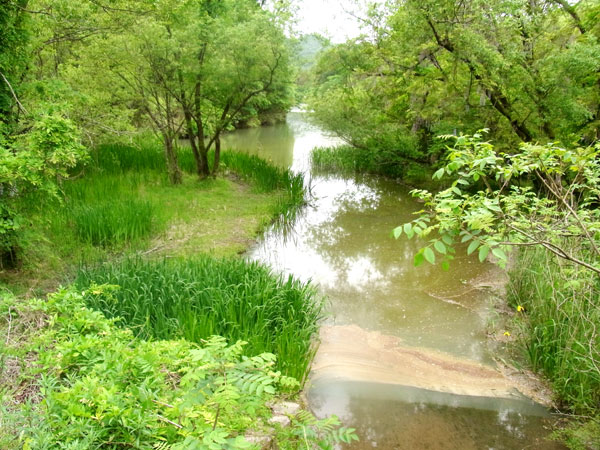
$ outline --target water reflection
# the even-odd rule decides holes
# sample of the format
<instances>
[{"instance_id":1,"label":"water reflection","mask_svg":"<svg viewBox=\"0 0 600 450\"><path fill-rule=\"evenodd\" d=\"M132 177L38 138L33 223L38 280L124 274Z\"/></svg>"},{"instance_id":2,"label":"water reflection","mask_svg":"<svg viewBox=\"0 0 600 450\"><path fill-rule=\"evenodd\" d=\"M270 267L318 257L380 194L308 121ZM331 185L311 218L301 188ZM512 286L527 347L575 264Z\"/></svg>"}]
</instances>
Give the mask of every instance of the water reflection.
<instances>
[{"instance_id":1,"label":"water reflection","mask_svg":"<svg viewBox=\"0 0 600 450\"><path fill-rule=\"evenodd\" d=\"M546 411L528 400L489 399L478 397L458 396L411 388L371 383L335 382L324 381L313 386L309 393L309 402L319 416L336 414L344 423L357 428L362 441L351 446L356 449L376 448L389 449L536 449L561 449L560 445L545 440L546 431L544 427L548 419Z\"/></svg>"},{"instance_id":2,"label":"water reflection","mask_svg":"<svg viewBox=\"0 0 600 450\"><path fill-rule=\"evenodd\" d=\"M327 323L343 325L350 324L400 338L405 344L434 349L478 362L492 363L486 348L485 324L489 316L489 294L479 287L499 281L499 273L492 267L465 256L458 256L447 273L438 266L413 267L412 258L421 244L413 241L393 240L389 232L399 224L410 220L414 211L421 208L408 195L407 189L392 181L366 177L351 179L334 176L310 175L309 170L309 153L316 146L335 145L339 142L308 123L301 114L292 113L286 124L265 128L239 131L225 136L224 146L256 153L282 166L308 173L314 197L291 231L284 234L277 230L270 230L247 257L269 265L278 271L317 283L330 302ZM436 393L384 385L321 380L308 393L311 406L320 415L337 413L347 426L357 426L362 440L355 448L507 449L516 448L554 448L539 439L547 433L543 427L543 409L532 406L531 401L503 401Z\"/></svg>"}]
</instances>

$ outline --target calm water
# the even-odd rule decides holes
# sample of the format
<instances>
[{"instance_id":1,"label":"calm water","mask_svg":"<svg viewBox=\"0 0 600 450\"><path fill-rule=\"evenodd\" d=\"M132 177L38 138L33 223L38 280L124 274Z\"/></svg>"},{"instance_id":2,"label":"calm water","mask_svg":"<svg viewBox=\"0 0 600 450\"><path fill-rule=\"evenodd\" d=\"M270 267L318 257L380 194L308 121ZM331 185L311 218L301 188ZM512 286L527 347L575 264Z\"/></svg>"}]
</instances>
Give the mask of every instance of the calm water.
<instances>
[{"instance_id":1,"label":"calm water","mask_svg":"<svg viewBox=\"0 0 600 450\"><path fill-rule=\"evenodd\" d=\"M429 265L414 269L412 259L419 244L411 241L395 241L390 236L391 229L408 220L419 207L408 194L407 189L395 182L369 177L351 179L335 176L323 176L309 173L309 153L315 146L336 145L339 141L307 123L302 113L290 113L286 124L262 128L237 131L226 136L222 146L257 154L281 166L306 173L315 198L305 210L292 231L285 234L276 230L268 231L249 256L268 264L276 270L314 281L328 298L327 325L356 325L366 330L400 338L406 345L443 352L466 360L489 364L493 363L485 345L485 328L490 315L489 293L481 287L497 283L500 278L495 268L463 256L457 258L448 272ZM380 383L375 374L369 382L353 380L350 366L348 372L314 379L306 393L310 406L317 415L337 414L347 426L356 427L362 441L351 448L414 449L489 449L562 448L543 440L548 413L545 409L524 398L504 399L464 396Z\"/></svg>"}]
</instances>

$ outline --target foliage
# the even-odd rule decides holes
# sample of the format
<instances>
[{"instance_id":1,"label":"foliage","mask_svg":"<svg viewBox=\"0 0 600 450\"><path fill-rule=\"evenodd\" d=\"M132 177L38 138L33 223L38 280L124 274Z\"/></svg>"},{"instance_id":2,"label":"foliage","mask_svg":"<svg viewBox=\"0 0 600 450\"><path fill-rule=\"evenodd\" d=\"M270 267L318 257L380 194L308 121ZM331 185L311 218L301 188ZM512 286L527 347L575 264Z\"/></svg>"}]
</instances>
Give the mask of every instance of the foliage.
<instances>
[{"instance_id":1,"label":"foliage","mask_svg":"<svg viewBox=\"0 0 600 450\"><path fill-rule=\"evenodd\" d=\"M19 234L24 218L19 214L17 203L20 198L29 192L35 191L40 194L56 198L58 194L57 179L66 178L69 170L85 159L86 154L79 141L78 131L70 121L55 113L41 116L31 124L31 130L25 135L7 139L0 138L0 253L3 255L10 254L10 259L14 259L14 250L19 244Z\"/></svg>"},{"instance_id":2,"label":"foliage","mask_svg":"<svg viewBox=\"0 0 600 450\"><path fill-rule=\"evenodd\" d=\"M600 95L600 33L595 2L584 0L575 2L518 0L507 2L499 1L412 0L388 2L372 9L363 21L368 32L361 38L335 46L324 52L315 70L316 86L308 102L320 124L340 135L353 146L389 154L388 163L404 159L435 163L444 149L434 142L437 135L458 132L473 133L480 128L489 128L494 139L507 149L521 141L529 142L555 140L566 143L583 138L588 144L598 138Z\"/></svg>"},{"instance_id":3,"label":"foliage","mask_svg":"<svg viewBox=\"0 0 600 450\"><path fill-rule=\"evenodd\" d=\"M313 287L293 279L274 275L269 269L258 264L236 259L218 259L208 256L182 260L146 261L133 259L80 270L76 283L78 289L85 291L84 299L89 306L101 311L109 317L123 317L123 323L145 338L165 339L184 338L192 342L201 342L213 335L221 335L231 341L242 340L247 342L247 352L253 355L268 351L278 356L277 368L285 374L304 381L314 351L312 339L318 329L317 322L321 315L321 304ZM119 286L116 290L95 290L94 285L104 283Z\"/></svg>"},{"instance_id":4,"label":"foliage","mask_svg":"<svg viewBox=\"0 0 600 450\"><path fill-rule=\"evenodd\" d=\"M552 384L558 402L577 414L594 416L600 414L600 337L596 331L600 324L600 287L598 276L581 267L573 266L562 260L553 257L541 248L531 248L521 253L510 273L510 281L508 285L508 302L517 312L516 317L517 325L521 330L526 356L534 370L543 373ZM571 241L569 251L573 253L584 251L576 241Z\"/></svg>"},{"instance_id":5,"label":"foliage","mask_svg":"<svg viewBox=\"0 0 600 450\"><path fill-rule=\"evenodd\" d=\"M101 313L85 308L81 295L63 289L44 301L33 300L17 305L9 298L3 299L0 309L5 317L8 308L12 308L11 321L37 320L38 331L17 346L8 348L9 353L30 354L34 351L38 358L25 368L21 382L28 384L30 390L40 389L41 402L15 403L3 410L3 430L10 430L16 422L22 426L16 440L0 431L0 440L5 448L45 449L56 448L85 449L114 449L128 447L143 449L237 449L256 448L243 437L248 430L268 433L266 426L271 413L267 403L297 387L299 382L274 370L275 356L265 353L250 357L244 356L244 342L239 341L229 346L222 337L212 337L199 345L182 340L160 341L146 341L135 338L130 330L115 327L116 319L106 319ZM329 441L352 434L333 426L331 419L327 424ZM308 413L302 413L302 423L312 420ZM97 291L108 287L96 286Z\"/></svg>"},{"instance_id":6,"label":"foliage","mask_svg":"<svg viewBox=\"0 0 600 450\"><path fill-rule=\"evenodd\" d=\"M600 166L598 160L600 146L566 149L555 144L542 145L523 143L516 154L496 153L492 144L483 141L481 132L471 136L447 137L456 141L454 147L449 149L448 162L434 174L434 179L449 175L455 177L450 187L434 194L424 190L414 190L412 194L425 204L417 219L393 230L396 238L405 233L409 239L415 236L427 239L433 232L438 233L415 257L416 266L426 260L433 264L437 255L441 256L445 267L451 259L455 242L468 243L467 254L477 251L481 262L491 253L497 258L500 265L504 267L507 261L507 252L510 246L540 246L555 255L600 274L600 253L596 244L600 236L600 213L596 206L599 199ZM574 255L562 243L565 238L579 242L582 250Z\"/></svg>"}]
</instances>

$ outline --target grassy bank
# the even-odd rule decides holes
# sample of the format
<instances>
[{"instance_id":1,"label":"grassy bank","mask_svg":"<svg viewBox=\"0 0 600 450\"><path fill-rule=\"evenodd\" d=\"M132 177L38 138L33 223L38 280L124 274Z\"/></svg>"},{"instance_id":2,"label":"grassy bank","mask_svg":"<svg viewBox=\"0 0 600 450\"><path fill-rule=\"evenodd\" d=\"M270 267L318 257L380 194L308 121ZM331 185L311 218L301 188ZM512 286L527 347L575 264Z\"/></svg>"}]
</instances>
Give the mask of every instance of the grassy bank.
<instances>
[{"instance_id":1,"label":"grassy bank","mask_svg":"<svg viewBox=\"0 0 600 450\"><path fill-rule=\"evenodd\" d=\"M221 335L231 342L242 340L247 342L246 351L252 355L267 352L277 354L279 370L302 381L307 374L313 353L312 338L318 329L317 322L321 313L321 304L313 287L293 279L274 275L264 266L238 259L219 259L209 256L173 260L145 261L136 259L81 269L75 283L78 291L85 291L85 300L88 306L101 311L108 317L122 317L122 323L131 328L138 335L145 338L168 339L180 338L199 343L213 335ZM117 290L96 288L98 284L119 285Z\"/></svg>"},{"instance_id":2,"label":"grassy bank","mask_svg":"<svg viewBox=\"0 0 600 450\"><path fill-rule=\"evenodd\" d=\"M571 448L600 448L600 333L600 279L589 271L575 267L550 255L542 249L530 249L520 253L516 266L511 270L508 291L509 304L516 309L525 309L516 316L516 325L520 331L519 348L524 350L524 356L534 370L544 375L551 383L558 403L562 409L584 418L584 425L571 426L560 433ZM576 254L578 248L570 248Z\"/></svg>"},{"instance_id":3,"label":"grassy bank","mask_svg":"<svg viewBox=\"0 0 600 450\"><path fill-rule=\"evenodd\" d=\"M306 448L320 442L334 443L354 439L353 431L340 428L336 417L318 421L306 411L290 414L288 428L268 423L274 413L270 405L288 398L299 387L298 382L275 371L276 359L272 354L249 355L241 342L228 344L224 338L211 337L199 345L182 339L149 341L135 337L130 329L117 327L115 321L87 307L80 293L63 290L43 300L18 300L9 296L0 297L0 316L7 319L0 321L0 410L0 446L3 450L66 448L74 450L135 448L141 450L198 448L239 449L260 448L245 437L265 436L281 449Z\"/></svg>"},{"instance_id":4,"label":"grassy bank","mask_svg":"<svg viewBox=\"0 0 600 450\"><path fill-rule=\"evenodd\" d=\"M431 180L432 171L428 166L411 161L396 155L392 152L384 152L373 149L361 149L349 145L344 146L315 148L311 154L311 164L314 170L324 173L363 174L372 174L401 179L409 183L423 183Z\"/></svg>"},{"instance_id":5,"label":"grassy bank","mask_svg":"<svg viewBox=\"0 0 600 450\"><path fill-rule=\"evenodd\" d=\"M193 158L189 149L184 147L180 152L182 167L187 170L182 185L173 186L168 183L162 148L155 142L146 138L133 145L115 144L103 145L94 150L90 164L77 173L76 179L63 181L61 201L50 203L31 197L23 198L21 209L30 220L22 235L20 255L23 263L19 270L0 272L0 283L18 293L42 294L71 279L80 262L100 261L131 253L150 253L157 256L182 256L205 253L221 256L232 256L244 251L270 222L291 220L304 202L303 177L275 167L254 156L229 152L223 152L223 176L213 179L199 180L193 173Z\"/></svg>"}]
</instances>

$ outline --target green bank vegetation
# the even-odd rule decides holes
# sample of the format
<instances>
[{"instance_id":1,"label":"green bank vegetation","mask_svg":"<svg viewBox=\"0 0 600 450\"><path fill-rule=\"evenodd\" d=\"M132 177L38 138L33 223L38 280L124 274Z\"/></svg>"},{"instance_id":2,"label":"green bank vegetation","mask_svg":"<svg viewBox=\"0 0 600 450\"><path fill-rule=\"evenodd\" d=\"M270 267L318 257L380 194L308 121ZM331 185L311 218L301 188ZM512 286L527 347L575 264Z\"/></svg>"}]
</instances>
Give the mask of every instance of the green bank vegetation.
<instances>
[{"instance_id":1,"label":"green bank vegetation","mask_svg":"<svg viewBox=\"0 0 600 450\"><path fill-rule=\"evenodd\" d=\"M254 157L221 149L221 135L237 126L267 122L286 113L293 101L291 42L284 33L290 10L285 2L270 8L257 1L176 1L127 0L107 1L20 0L0 2L0 315L0 447L8 449L122 449L229 449L258 448L265 439L282 448L328 448L357 438L351 430L340 428L337 418L318 420L305 410L290 415L287 428L269 423L273 403L296 398L309 368L321 303L311 286L283 277L238 257L269 223L289 224L305 201L304 178Z\"/></svg>"},{"instance_id":2,"label":"green bank vegetation","mask_svg":"<svg viewBox=\"0 0 600 450\"><path fill-rule=\"evenodd\" d=\"M122 323L144 338L165 339L183 338L188 341L199 343L213 335L223 336L228 342L247 341L245 349L249 354L272 353L278 355L277 370L302 382L307 375L313 350L311 338L317 331L317 322L321 315L321 303L313 287L290 278L275 277L266 267L239 259L216 259L210 256L173 260L145 261L138 259L80 269L75 284L77 290L85 292L84 299L87 305L102 312L109 318L120 317ZM96 285L108 285L102 289Z\"/></svg>"},{"instance_id":3,"label":"green bank vegetation","mask_svg":"<svg viewBox=\"0 0 600 450\"><path fill-rule=\"evenodd\" d=\"M17 300L9 296L0 301L0 311L11 320L0 325L3 336L0 357L2 380L0 415L0 444L3 449L52 449L56 448L87 449L115 449L126 448L149 449L246 449L259 447L248 440L253 436L268 436L280 448L306 448L308 441L322 448L330 448L337 442L347 442L355 438L351 431L339 427L339 421L334 418L318 420L305 411L292 416L289 427L274 426L268 422L273 413L267 404L292 396L299 386L298 380L286 376L276 369L276 357L269 352L246 356L244 341L237 341L230 345L222 337L211 337L198 344L182 339L149 341L136 337L130 328L118 327L119 319L108 319L100 312L87 308L81 294L65 289L42 300Z\"/></svg>"}]
</instances>

